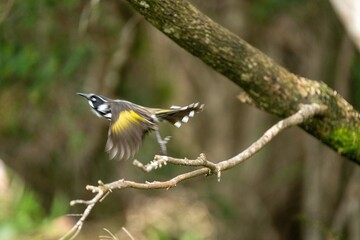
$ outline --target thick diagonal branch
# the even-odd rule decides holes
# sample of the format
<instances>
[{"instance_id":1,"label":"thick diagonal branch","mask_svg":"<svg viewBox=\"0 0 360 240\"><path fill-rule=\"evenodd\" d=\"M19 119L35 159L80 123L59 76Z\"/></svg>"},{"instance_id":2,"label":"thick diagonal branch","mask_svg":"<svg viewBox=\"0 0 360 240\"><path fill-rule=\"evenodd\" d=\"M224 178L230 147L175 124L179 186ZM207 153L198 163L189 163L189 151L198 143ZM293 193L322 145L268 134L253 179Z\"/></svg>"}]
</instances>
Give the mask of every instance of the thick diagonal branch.
<instances>
[{"instance_id":1,"label":"thick diagonal branch","mask_svg":"<svg viewBox=\"0 0 360 240\"><path fill-rule=\"evenodd\" d=\"M277 64L264 54L228 30L213 21L185 0L126 0L152 24L175 42L186 50L235 83L245 91L257 107L282 118L290 115L297 111L299 104L319 103L328 107L327 115L323 118L307 122L301 125L302 128L338 152L360 165L360 114L335 91L328 87L325 83L307 79L291 73Z\"/></svg>"}]
</instances>

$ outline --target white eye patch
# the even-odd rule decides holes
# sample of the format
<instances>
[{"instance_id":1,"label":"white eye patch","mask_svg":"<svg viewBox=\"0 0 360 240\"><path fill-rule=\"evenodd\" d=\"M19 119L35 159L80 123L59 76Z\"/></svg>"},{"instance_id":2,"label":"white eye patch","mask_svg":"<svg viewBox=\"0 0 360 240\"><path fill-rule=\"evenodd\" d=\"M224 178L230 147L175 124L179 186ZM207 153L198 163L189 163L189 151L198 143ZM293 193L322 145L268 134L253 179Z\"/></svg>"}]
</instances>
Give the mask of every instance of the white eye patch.
<instances>
[{"instance_id":1,"label":"white eye patch","mask_svg":"<svg viewBox=\"0 0 360 240\"><path fill-rule=\"evenodd\" d=\"M98 106L98 111L102 112L106 112L109 108L108 104L102 104Z\"/></svg>"}]
</instances>

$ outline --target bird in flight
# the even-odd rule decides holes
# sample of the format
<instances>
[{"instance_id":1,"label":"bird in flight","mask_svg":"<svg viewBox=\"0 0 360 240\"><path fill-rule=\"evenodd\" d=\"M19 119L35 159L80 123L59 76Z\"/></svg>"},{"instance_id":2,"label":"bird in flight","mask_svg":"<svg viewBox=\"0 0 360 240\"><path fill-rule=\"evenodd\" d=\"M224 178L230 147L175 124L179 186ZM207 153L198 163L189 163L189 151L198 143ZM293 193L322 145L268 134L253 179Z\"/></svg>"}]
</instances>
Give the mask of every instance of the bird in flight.
<instances>
[{"instance_id":1,"label":"bird in flight","mask_svg":"<svg viewBox=\"0 0 360 240\"><path fill-rule=\"evenodd\" d=\"M202 111L204 107L204 104L194 103L183 107L177 106L172 106L168 109L150 108L135 104L124 100L112 99L99 95L94 94L76 93L79 95L86 98L94 113L100 117L102 117L110 121L110 125L108 133L108 137L105 150L109 153L110 159L116 158L120 160L126 160L132 158L138 150L146 134L150 132L154 131L163 155L167 155L166 150L166 144L171 137L161 138L159 130L159 122L166 121L179 128L183 123L187 123L189 119L195 115L195 113Z\"/></svg>"}]
</instances>

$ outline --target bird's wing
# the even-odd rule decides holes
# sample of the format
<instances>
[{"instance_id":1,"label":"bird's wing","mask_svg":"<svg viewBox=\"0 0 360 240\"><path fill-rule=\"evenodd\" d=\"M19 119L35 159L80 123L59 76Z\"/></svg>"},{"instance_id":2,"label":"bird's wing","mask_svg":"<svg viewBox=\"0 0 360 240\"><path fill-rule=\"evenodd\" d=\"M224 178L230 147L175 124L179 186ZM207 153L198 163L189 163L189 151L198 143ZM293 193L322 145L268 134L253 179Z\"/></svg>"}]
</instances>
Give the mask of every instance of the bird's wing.
<instances>
[{"instance_id":1,"label":"bird's wing","mask_svg":"<svg viewBox=\"0 0 360 240\"><path fill-rule=\"evenodd\" d=\"M134 156L138 149L141 144L143 138L145 134L154 128L154 123L150 121L150 120L145 108L141 108L137 105L125 101L123 102L115 102L110 104L111 106L112 118L108 134L108 138L106 146L106 150L109 154L111 159L116 158L120 160L126 160Z\"/></svg>"}]
</instances>

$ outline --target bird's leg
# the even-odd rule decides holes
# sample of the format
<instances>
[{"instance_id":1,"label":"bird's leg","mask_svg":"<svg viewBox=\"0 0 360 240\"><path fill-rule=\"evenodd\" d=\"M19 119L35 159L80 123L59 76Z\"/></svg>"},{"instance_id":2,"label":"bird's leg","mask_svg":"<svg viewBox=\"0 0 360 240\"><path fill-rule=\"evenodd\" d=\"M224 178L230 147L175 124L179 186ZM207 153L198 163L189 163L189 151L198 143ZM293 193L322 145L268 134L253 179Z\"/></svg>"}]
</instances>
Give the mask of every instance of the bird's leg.
<instances>
[{"instance_id":1,"label":"bird's leg","mask_svg":"<svg viewBox=\"0 0 360 240\"><path fill-rule=\"evenodd\" d=\"M169 140L169 137L165 137L167 138L162 139L159 131L157 127L155 130L156 137L161 149L162 154L166 156L167 156L167 152L166 145Z\"/></svg>"},{"instance_id":2,"label":"bird's leg","mask_svg":"<svg viewBox=\"0 0 360 240\"><path fill-rule=\"evenodd\" d=\"M167 150L166 145L171 138L171 136L168 136L163 139L162 139L158 128L157 125L155 129L154 129L156 137L161 149L162 154L165 156L167 156ZM158 118L154 115L152 117L153 120L156 124L156 126L159 122Z\"/></svg>"}]
</instances>

